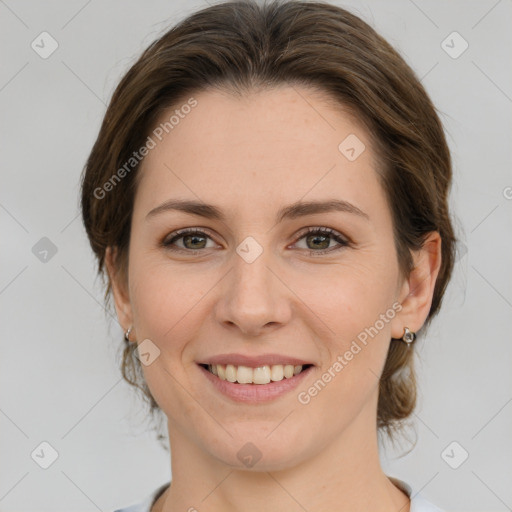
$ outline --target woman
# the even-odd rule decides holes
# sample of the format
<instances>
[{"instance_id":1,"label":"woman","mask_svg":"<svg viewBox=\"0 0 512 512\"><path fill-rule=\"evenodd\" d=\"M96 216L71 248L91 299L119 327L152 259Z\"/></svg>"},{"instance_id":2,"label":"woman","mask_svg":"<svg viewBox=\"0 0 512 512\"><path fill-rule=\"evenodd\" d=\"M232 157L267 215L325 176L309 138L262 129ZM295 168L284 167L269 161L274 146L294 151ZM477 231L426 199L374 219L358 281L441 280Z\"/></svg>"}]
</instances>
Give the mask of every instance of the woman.
<instances>
[{"instance_id":1,"label":"woman","mask_svg":"<svg viewBox=\"0 0 512 512\"><path fill-rule=\"evenodd\" d=\"M437 313L452 270L455 241L447 203L451 178L450 154L436 110L413 72L393 48L362 20L340 8L325 3L275 2L262 6L252 2L231 2L208 7L188 17L152 44L126 74L115 91L82 177L82 217L101 272L107 275L106 299L113 296L119 322L125 331L123 376L145 391L153 410L162 409L168 420L173 485L160 487L144 501L121 511L253 511L276 510L406 512L439 511L403 482L384 474L378 457L378 433L394 436L415 407L414 340Z\"/></svg>"}]
</instances>

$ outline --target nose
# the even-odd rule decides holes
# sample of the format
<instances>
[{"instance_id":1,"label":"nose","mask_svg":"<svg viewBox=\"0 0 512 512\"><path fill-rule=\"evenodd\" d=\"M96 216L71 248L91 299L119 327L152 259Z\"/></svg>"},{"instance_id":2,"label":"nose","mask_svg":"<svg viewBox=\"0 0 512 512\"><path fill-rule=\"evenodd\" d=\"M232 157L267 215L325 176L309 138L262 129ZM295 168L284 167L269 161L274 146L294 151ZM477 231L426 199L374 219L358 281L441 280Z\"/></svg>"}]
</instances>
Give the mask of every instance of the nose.
<instances>
[{"instance_id":1,"label":"nose","mask_svg":"<svg viewBox=\"0 0 512 512\"><path fill-rule=\"evenodd\" d=\"M289 322L291 315L291 292L283 282L283 277L279 275L279 266L265 249L255 260L249 263L237 253L233 253L233 267L224 280L220 292L216 310L217 320L226 327L230 329L236 329L247 336L257 336L266 334Z\"/></svg>"}]
</instances>

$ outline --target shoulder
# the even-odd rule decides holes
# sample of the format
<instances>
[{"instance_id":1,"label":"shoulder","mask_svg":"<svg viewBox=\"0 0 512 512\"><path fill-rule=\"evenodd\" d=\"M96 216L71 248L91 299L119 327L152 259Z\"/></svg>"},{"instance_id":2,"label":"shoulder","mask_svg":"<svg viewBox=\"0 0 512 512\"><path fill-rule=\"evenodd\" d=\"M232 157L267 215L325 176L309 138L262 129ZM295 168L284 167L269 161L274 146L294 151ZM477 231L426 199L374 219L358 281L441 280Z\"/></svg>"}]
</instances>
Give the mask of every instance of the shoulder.
<instances>
[{"instance_id":1,"label":"shoulder","mask_svg":"<svg viewBox=\"0 0 512 512\"><path fill-rule=\"evenodd\" d=\"M403 481L396 478L391 477L387 477L398 487L406 493L409 497L411 502L410 505L410 512L443 512L442 510L427 500L420 494L413 489L410 485Z\"/></svg>"},{"instance_id":2,"label":"shoulder","mask_svg":"<svg viewBox=\"0 0 512 512\"><path fill-rule=\"evenodd\" d=\"M152 492L141 501L135 504L132 504L126 507L120 508L113 511L114 512L150 512L151 508L156 501L163 492L169 487L170 483L169 482L160 486Z\"/></svg>"},{"instance_id":3,"label":"shoulder","mask_svg":"<svg viewBox=\"0 0 512 512\"><path fill-rule=\"evenodd\" d=\"M411 503L410 512L443 512L442 510L433 504L422 497L422 496L417 495L411 498Z\"/></svg>"}]
</instances>

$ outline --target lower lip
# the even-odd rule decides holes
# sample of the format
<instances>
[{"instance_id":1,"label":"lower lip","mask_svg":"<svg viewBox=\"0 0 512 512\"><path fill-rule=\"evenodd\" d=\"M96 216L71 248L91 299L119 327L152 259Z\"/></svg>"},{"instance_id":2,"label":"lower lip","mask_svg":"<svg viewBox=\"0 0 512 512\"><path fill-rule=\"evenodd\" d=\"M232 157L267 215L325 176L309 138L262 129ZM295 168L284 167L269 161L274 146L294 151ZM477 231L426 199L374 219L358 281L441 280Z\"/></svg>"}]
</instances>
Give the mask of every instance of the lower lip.
<instances>
[{"instance_id":1,"label":"lower lip","mask_svg":"<svg viewBox=\"0 0 512 512\"><path fill-rule=\"evenodd\" d=\"M222 380L203 367L199 365L198 366L205 376L219 392L238 402L249 403L253 402L256 403L267 402L282 396L296 388L301 382L310 372L314 368L311 366L290 378L284 378L280 381L272 381L267 384L245 384L233 383L226 380Z\"/></svg>"}]
</instances>

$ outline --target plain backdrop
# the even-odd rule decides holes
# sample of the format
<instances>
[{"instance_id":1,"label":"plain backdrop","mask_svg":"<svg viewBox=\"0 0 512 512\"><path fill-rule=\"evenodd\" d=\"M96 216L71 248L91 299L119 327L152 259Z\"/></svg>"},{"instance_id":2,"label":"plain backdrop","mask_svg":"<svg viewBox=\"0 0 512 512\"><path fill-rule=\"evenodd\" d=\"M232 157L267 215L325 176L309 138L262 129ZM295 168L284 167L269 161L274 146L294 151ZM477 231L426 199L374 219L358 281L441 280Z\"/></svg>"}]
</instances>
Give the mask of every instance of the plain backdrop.
<instances>
[{"instance_id":1,"label":"plain backdrop","mask_svg":"<svg viewBox=\"0 0 512 512\"><path fill-rule=\"evenodd\" d=\"M1 355L0 392L0 511L107 511L139 501L171 477L169 455L157 441L143 404L121 377L118 358L123 334L117 323L104 313L102 289L78 210L79 177L116 84L147 45L177 21L212 2L194 1L0 0L0 43L3 61L0 69L1 153L0 221L2 246L0 272ZM440 112L454 160L454 183L451 196L455 226L461 242L453 277L440 314L419 346L419 405L413 417L417 439L414 449L401 458L408 445L382 450L383 464L388 475L404 479L445 511L504 511L512 509L512 398L511 287L512 207L511 139L512 131L511 0L364 1L334 2L361 16L393 44L417 73ZM59 46L48 58L41 57L42 46L51 51L52 38ZM41 465L42 458L58 457L46 470Z\"/></svg>"}]
</instances>

